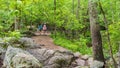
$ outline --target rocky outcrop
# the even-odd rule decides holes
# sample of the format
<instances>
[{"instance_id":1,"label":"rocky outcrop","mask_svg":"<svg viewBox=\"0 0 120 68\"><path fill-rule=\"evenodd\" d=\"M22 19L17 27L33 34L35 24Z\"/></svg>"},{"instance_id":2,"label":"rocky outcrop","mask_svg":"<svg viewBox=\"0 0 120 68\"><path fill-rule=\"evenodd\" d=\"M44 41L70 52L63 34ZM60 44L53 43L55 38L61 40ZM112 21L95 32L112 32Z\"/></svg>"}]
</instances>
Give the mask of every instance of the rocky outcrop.
<instances>
[{"instance_id":1,"label":"rocky outcrop","mask_svg":"<svg viewBox=\"0 0 120 68\"><path fill-rule=\"evenodd\" d=\"M31 49L27 51L29 52L33 55L43 64L43 68L70 68L71 63L73 60L73 54L70 52L63 52L51 50L43 49Z\"/></svg>"},{"instance_id":2,"label":"rocky outcrop","mask_svg":"<svg viewBox=\"0 0 120 68\"><path fill-rule=\"evenodd\" d=\"M4 60L3 65L3 67L8 68L41 68L42 67L39 61L33 56L27 52L21 49L17 48L16 48L9 46L7 49Z\"/></svg>"},{"instance_id":3,"label":"rocky outcrop","mask_svg":"<svg viewBox=\"0 0 120 68\"><path fill-rule=\"evenodd\" d=\"M90 68L103 68L104 64L104 62L98 61L95 60L95 62L94 60L90 66Z\"/></svg>"},{"instance_id":4,"label":"rocky outcrop","mask_svg":"<svg viewBox=\"0 0 120 68\"><path fill-rule=\"evenodd\" d=\"M36 45L33 39L25 37L19 39L20 44L24 47L34 47Z\"/></svg>"},{"instance_id":5,"label":"rocky outcrop","mask_svg":"<svg viewBox=\"0 0 120 68\"><path fill-rule=\"evenodd\" d=\"M36 45L33 39L25 37L23 37L16 41L17 40L13 38L13 39L9 41L4 43L4 42L3 40L1 44L0 42L0 46L2 46L0 49L0 58L4 59L4 60L3 65L3 67L8 68L89 68L89 65L92 68L98 67L99 68L101 67L99 66L103 66L103 63L102 62L94 61L92 57L88 55L83 55L78 52L74 53L71 52L66 50L64 51L52 50L44 48L40 48L42 47L40 45ZM7 49L7 50L4 48L2 48L5 45L10 46ZM14 44L13 45L11 48L10 44ZM5 54L5 58L4 58L4 54ZM2 64L1 61L0 64ZM6 54L4 53L6 52ZM22 48L24 49L21 49Z\"/></svg>"}]
</instances>

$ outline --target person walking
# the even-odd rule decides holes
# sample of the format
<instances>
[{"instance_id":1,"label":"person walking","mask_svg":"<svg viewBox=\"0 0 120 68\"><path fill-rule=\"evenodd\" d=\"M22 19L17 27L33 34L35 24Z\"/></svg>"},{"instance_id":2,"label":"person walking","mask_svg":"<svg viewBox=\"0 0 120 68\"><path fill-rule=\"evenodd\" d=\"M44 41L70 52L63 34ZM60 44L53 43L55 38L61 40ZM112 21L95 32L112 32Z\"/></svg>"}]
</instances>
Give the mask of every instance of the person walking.
<instances>
[{"instance_id":1,"label":"person walking","mask_svg":"<svg viewBox=\"0 0 120 68\"><path fill-rule=\"evenodd\" d=\"M46 24L44 24L42 30L43 28L43 32L45 36L47 32L47 28Z\"/></svg>"},{"instance_id":2,"label":"person walking","mask_svg":"<svg viewBox=\"0 0 120 68\"><path fill-rule=\"evenodd\" d=\"M38 26L39 31L41 32L43 27L42 24Z\"/></svg>"}]
</instances>

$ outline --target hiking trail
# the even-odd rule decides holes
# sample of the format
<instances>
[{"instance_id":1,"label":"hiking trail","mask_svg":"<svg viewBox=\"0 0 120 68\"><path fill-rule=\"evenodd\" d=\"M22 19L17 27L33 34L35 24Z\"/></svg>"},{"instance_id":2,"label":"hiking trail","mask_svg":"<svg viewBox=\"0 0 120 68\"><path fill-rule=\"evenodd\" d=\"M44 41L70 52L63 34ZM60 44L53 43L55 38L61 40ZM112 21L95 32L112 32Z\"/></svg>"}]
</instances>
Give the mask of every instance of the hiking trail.
<instances>
[{"instance_id":1,"label":"hiking trail","mask_svg":"<svg viewBox=\"0 0 120 68\"><path fill-rule=\"evenodd\" d=\"M40 47L45 48L54 50L58 50L63 51L68 50L60 46L54 44L53 39L49 36L50 34L50 32L47 32L45 36L42 32L40 35L40 32L38 32L34 33L38 36L33 36L32 39L34 39L35 43L43 46Z\"/></svg>"}]
</instances>

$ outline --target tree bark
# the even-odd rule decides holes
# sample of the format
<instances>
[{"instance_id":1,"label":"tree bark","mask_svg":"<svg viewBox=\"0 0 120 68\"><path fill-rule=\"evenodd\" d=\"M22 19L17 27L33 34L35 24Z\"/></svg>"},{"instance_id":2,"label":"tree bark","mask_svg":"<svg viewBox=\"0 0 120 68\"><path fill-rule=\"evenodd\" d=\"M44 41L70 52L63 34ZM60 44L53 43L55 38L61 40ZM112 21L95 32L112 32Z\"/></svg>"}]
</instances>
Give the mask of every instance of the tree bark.
<instances>
[{"instance_id":1,"label":"tree bark","mask_svg":"<svg viewBox=\"0 0 120 68\"><path fill-rule=\"evenodd\" d=\"M99 6L101 11L103 15L103 18L105 25L107 36L108 41L108 45L110 49L109 52L110 50L110 55L114 63L114 68L117 68L117 63L114 58L113 55L112 46L111 42L110 35L108 28L108 22L104 11L100 2L99 1Z\"/></svg>"},{"instance_id":2,"label":"tree bark","mask_svg":"<svg viewBox=\"0 0 120 68\"><path fill-rule=\"evenodd\" d=\"M79 22L79 16L80 4L80 0L78 0L78 4L76 13L76 17L78 20Z\"/></svg>"},{"instance_id":3,"label":"tree bark","mask_svg":"<svg viewBox=\"0 0 120 68\"><path fill-rule=\"evenodd\" d=\"M16 14L14 20L14 30L17 30L18 28L18 20L16 19L18 19L17 15L19 14ZM17 5L17 1L16 0L16 4L15 7L16 5L15 10L17 10L18 9Z\"/></svg>"},{"instance_id":4,"label":"tree bark","mask_svg":"<svg viewBox=\"0 0 120 68\"><path fill-rule=\"evenodd\" d=\"M104 57L103 53L102 42L100 31L100 27L98 21L98 17L97 13L98 15L97 10L97 2L96 2L93 0L89 0L89 9L90 23L90 27L92 42L93 54L94 60L101 61L105 63Z\"/></svg>"},{"instance_id":5,"label":"tree bark","mask_svg":"<svg viewBox=\"0 0 120 68\"><path fill-rule=\"evenodd\" d=\"M54 0L54 21L56 24L56 0ZM55 36L56 38L56 33L57 29L55 28L57 28L55 24L54 31Z\"/></svg>"}]
</instances>

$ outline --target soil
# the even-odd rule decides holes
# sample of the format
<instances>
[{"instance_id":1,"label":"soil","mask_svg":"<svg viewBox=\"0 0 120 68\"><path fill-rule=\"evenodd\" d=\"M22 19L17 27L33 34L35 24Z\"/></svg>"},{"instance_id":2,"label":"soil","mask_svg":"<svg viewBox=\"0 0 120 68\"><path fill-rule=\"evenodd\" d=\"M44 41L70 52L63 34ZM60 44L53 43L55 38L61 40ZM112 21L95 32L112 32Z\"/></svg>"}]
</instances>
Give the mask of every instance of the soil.
<instances>
[{"instance_id":1,"label":"soil","mask_svg":"<svg viewBox=\"0 0 120 68\"><path fill-rule=\"evenodd\" d=\"M63 51L68 50L60 46L54 44L53 39L49 36L50 34L50 32L45 33L45 34L42 32L36 32L37 36L33 36L32 39L34 39L35 43L43 46L40 47L45 48L54 50L58 50Z\"/></svg>"}]
</instances>

